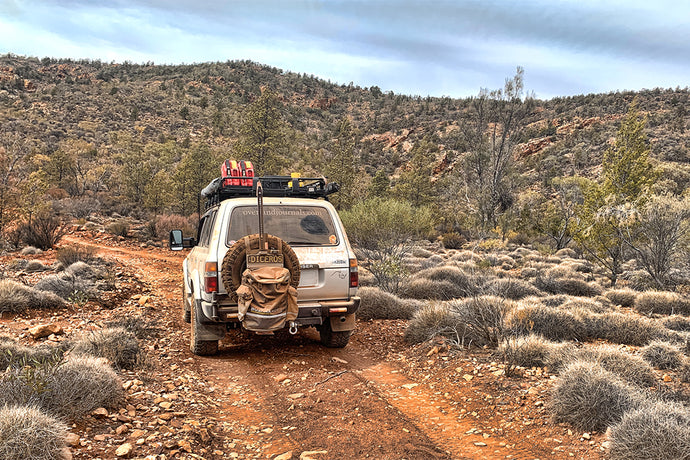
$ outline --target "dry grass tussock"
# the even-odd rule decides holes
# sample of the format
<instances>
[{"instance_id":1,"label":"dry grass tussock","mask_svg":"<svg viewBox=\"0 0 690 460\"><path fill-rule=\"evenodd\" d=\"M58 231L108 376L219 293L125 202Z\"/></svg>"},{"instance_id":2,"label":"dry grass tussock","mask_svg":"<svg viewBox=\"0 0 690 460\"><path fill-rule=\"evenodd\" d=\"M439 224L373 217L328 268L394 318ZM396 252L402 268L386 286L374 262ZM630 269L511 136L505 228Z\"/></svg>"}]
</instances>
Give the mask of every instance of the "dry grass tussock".
<instances>
[{"instance_id":1,"label":"dry grass tussock","mask_svg":"<svg viewBox=\"0 0 690 460\"><path fill-rule=\"evenodd\" d=\"M421 299L446 300L453 298L466 297L478 294L483 283L483 279L477 276L469 274L457 267L446 265L444 266L436 267L423 270L415 274L413 279L403 288L402 295L406 297Z\"/></svg>"},{"instance_id":2,"label":"dry grass tussock","mask_svg":"<svg viewBox=\"0 0 690 460\"><path fill-rule=\"evenodd\" d=\"M612 311L613 309L609 301L604 297L589 298L575 297L567 297L563 303L559 305L559 308L572 311L575 310L580 309L588 311L592 313L604 313Z\"/></svg>"},{"instance_id":3,"label":"dry grass tussock","mask_svg":"<svg viewBox=\"0 0 690 460\"><path fill-rule=\"evenodd\" d=\"M632 307L634 304L638 294L638 292L632 289L628 288L623 288L621 289L613 289L605 292L604 295L607 298L614 304L624 307Z\"/></svg>"},{"instance_id":4,"label":"dry grass tussock","mask_svg":"<svg viewBox=\"0 0 690 460\"><path fill-rule=\"evenodd\" d=\"M42 253L43 251L40 249L33 246L27 246L23 248L22 249L20 253L22 255L37 255Z\"/></svg>"},{"instance_id":5,"label":"dry grass tussock","mask_svg":"<svg viewBox=\"0 0 690 460\"><path fill-rule=\"evenodd\" d=\"M618 376L595 363L579 361L575 361L566 367L558 378L552 390L552 397L549 403L549 408L556 422L565 422L581 430L602 430L621 420L622 416L628 411L639 407L644 402L644 396L642 392L625 382Z\"/></svg>"},{"instance_id":6,"label":"dry grass tussock","mask_svg":"<svg viewBox=\"0 0 690 460\"><path fill-rule=\"evenodd\" d=\"M74 420L98 407L115 407L123 398L122 382L110 366L103 360L90 357L71 357L68 361L53 363L45 363L25 366L21 368L9 368L0 378L0 406L27 405L38 407L52 415Z\"/></svg>"},{"instance_id":7,"label":"dry grass tussock","mask_svg":"<svg viewBox=\"0 0 690 460\"><path fill-rule=\"evenodd\" d=\"M559 250L554 254L556 257L565 258L570 258L574 259L578 257L577 253L572 249L570 248L563 248Z\"/></svg>"},{"instance_id":8,"label":"dry grass tussock","mask_svg":"<svg viewBox=\"0 0 690 460\"><path fill-rule=\"evenodd\" d=\"M15 367L23 367L27 365L38 365L53 362L61 361L65 350L61 347L43 345L32 347L25 346L19 343L11 337L4 336L0 336L0 372L10 366Z\"/></svg>"},{"instance_id":9,"label":"dry grass tussock","mask_svg":"<svg viewBox=\"0 0 690 460\"><path fill-rule=\"evenodd\" d=\"M64 300L52 293L48 292L43 292L9 279L0 280L0 312L20 313L30 308L49 309L60 308L66 305Z\"/></svg>"},{"instance_id":10,"label":"dry grass tussock","mask_svg":"<svg viewBox=\"0 0 690 460\"><path fill-rule=\"evenodd\" d=\"M519 300L529 296L539 296L544 294L541 291L530 283L523 280L512 278L498 278L490 281L485 285L484 290L485 293L513 300Z\"/></svg>"},{"instance_id":11,"label":"dry grass tussock","mask_svg":"<svg viewBox=\"0 0 690 460\"><path fill-rule=\"evenodd\" d=\"M72 349L73 354L79 356L85 355L95 357L105 358L113 365L118 368L131 369L135 368L139 359L140 350L136 336L132 332L120 327L114 328L107 328L86 333L77 340Z\"/></svg>"},{"instance_id":12,"label":"dry grass tussock","mask_svg":"<svg viewBox=\"0 0 690 460\"><path fill-rule=\"evenodd\" d=\"M544 367L548 368L550 372L556 372L569 362L571 358L576 352L577 348L573 343L567 342L560 343L550 341L536 334L530 334L523 337L512 337L504 341L499 345L498 352L502 357L510 370L516 367Z\"/></svg>"},{"instance_id":13,"label":"dry grass tussock","mask_svg":"<svg viewBox=\"0 0 690 460\"><path fill-rule=\"evenodd\" d=\"M359 289L358 294L361 298L361 303L357 315L358 319L368 320L371 319L411 319L416 311L421 307L422 302L411 299L402 299L392 294L375 287L363 287Z\"/></svg>"},{"instance_id":14,"label":"dry grass tussock","mask_svg":"<svg viewBox=\"0 0 690 460\"><path fill-rule=\"evenodd\" d=\"M690 315L690 299L673 292L659 291L649 291L638 294L634 304L634 309L643 314L666 314L670 315L675 314Z\"/></svg>"},{"instance_id":15,"label":"dry grass tussock","mask_svg":"<svg viewBox=\"0 0 690 460\"><path fill-rule=\"evenodd\" d=\"M644 388L653 386L656 382L652 368L645 360L638 356L626 352L615 346L609 345L600 345L600 346L577 349L576 358L581 361L585 361L598 364L606 370L615 374L626 382L636 386Z\"/></svg>"},{"instance_id":16,"label":"dry grass tussock","mask_svg":"<svg viewBox=\"0 0 690 460\"><path fill-rule=\"evenodd\" d=\"M641 350L642 357L655 368L664 370L665 369L677 369L683 364L684 356L680 350L672 344L661 341L655 341L650 343Z\"/></svg>"},{"instance_id":17,"label":"dry grass tussock","mask_svg":"<svg viewBox=\"0 0 690 460\"><path fill-rule=\"evenodd\" d=\"M690 332L690 318L684 316L678 315L674 315L663 318L660 322L667 328L675 331Z\"/></svg>"},{"instance_id":18,"label":"dry grass tussock","mask_svg":"<svg viewBox=\"0 0 690 460\"><path fill-rule=\"evenodd\" d=\"M525 304L523 301L519 306L507 314L506 327L513 335L524 336L534 333L555 341L574 340L581 341L586 339L586 330L583 322L572 313L568 311L539 304Z\"/></svg>"},{"instance_id":19,"label":"dry grass tussock","mask_svg":"<svg viewBox=\"0 0 690 460\"><path fill-rule=\"evenodd\" d=\"M664 402L646 403L638 408L625 413L619 423L612 427L610 437L611 443L610 456L612 460L667 459L690 459L690 410L681 404Z\"/></svg>"},{"instance_id":20,"label":"dry grass tussock","mask_svg":"<svg viewBox=\"0 0 690 460\"><path fill-rule=\"evenodd\" d=\"M102 272L94 267L83 262L79 261L69 266L60 274L47 276L42 279L35 285L35 289L42 291L51 292L64 299L68 299L76 293L91 293L94 289L95 281L103 276Z\"/></svg>"},{"instance_id":21,"label":"dry grass tussock","mask_svg":"<svg viewBox=\"0 0 690 460\"><path fill-rule=\"evenodd\" d=\"M547 273L541 273L537 275L534 283L536 287L545 292L552 294L565 294L575 296L590 297L599 296L604 290L597 284L593 283L589 283L578 277L556 277L552 276ZM571 270L567 270L571 273L576 273Z\"/></svg>"},{"instance_id":22,"label":"dry grass tussock","mask_svg":"<svg viewBox=\"0 0 690 460\"><path fill-rule=\"evenodd\" d=\"M416 312L405 333L406 340L413 343L423 342L437 335L443 336L458 346L497 346L504 334L504 317L513 306L511 302L501 298L490 296L481 296L466 299L447 302L437 302L424 305Z\"/></svg>"},{"instance_id":23,"label":"dry grass tussock","mask_svg":"<svg viewBox=\"0 0 690 460\"><path fill-rule=\"evenodd\" d=\"M49 267L48 267L41 262L37 260L32 260L27 263L27 264L24 269L26 272L31 273L44 271L49 269Z\"/></svg>"},{"instance_id":24,"label":"dry grass tussock","mask_svg":"<svg viewBox=\"0 0 690 460\"><path fill-rule=\"evenodd\" d=\"M43 413L39 409L25 406L5 406L0 409L0 457L4 460L52 460L64 458L63 451L68 428L63 422Z\"/></svg>"}]
</instances>

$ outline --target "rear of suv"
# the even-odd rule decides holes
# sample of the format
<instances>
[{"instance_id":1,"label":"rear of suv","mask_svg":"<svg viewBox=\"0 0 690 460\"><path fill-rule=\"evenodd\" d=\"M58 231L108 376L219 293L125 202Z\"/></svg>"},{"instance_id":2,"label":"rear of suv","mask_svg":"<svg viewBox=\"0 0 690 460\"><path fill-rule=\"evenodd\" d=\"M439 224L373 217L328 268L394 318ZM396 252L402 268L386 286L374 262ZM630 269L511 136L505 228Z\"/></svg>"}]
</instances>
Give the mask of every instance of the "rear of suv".
<instances>
[{"instance_id":1,"label":"rear of suv","mask_svg":"<svg viewBox=\"0 0 690 460\"><path fill-rule=\"evenodd\" d=\"M256 235L260 227L287 246L282 251L286 256L285 266L290 269L297 294L297 317L285 324L294 335L299 327L313 326L319 330L321 343L329 347L345 347L355 326L355 313L359 306L357 261L335 208L327 200L327 195L337 189L320 178L315 179L280 176L270 176L261 178L247 177L244 185L225 185L222 179L204 190L208 200L206 212L201 217L196 238L183 239L180 230L171 231L171 250L193 247L183 263L183 307L185 320L191 323L191 349L195 354L208 355L218 352L218 344L228 329L242 327L242 316L237 299L238 275L229 272L245 273L247 263L244 257L235 259L237 249L248 235ZM265 198L258 202L256 196L258 188L264 190Z\"/></svg>"}]
</instances>

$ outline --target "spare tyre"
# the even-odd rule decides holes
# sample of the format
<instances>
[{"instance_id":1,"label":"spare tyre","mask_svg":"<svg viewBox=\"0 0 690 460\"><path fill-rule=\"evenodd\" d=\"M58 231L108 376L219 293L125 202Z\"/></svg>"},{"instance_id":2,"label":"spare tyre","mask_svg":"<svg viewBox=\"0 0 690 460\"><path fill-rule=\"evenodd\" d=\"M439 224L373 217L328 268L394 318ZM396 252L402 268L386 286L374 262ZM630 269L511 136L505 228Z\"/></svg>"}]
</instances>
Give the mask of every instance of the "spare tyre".
<instances>
[{"instance_id":1,"label":"spare tyre","mask_svg":"<svg viewBox=\"0 0 690 460\"><path fill-rule=\"evenodd\" d=\"M246 260L247 246L246 241L248 240L250 250L259 250L259 234L254 234L244 238L239 239L230 247L223 260L221 268L221 278L224 286L230 297L233 301L237 300L236 290L240 287L242 280L242 275L246 268ZM298 257L290 246L279 238L272 235L266 235L269 248L279 250L282 254L285 268L287 268L291 275L290 285L296 288L299 284L300 278L300 265Z\"/></svg>"}]
</instances>

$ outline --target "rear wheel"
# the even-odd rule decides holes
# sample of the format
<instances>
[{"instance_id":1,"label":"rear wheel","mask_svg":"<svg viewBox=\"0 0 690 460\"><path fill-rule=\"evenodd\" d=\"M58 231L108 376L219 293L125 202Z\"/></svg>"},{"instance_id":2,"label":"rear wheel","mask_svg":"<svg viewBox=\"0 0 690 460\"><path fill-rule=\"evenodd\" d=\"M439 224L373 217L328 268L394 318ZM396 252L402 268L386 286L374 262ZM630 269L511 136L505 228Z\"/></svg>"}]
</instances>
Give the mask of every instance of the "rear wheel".
<instances>
[{"instance_id":1,"label":"rear wheel","mask_svg":"<svg viewBox=\"0 0 690 460\"><path fill-rule=\"evenodd\" d=\"M215 355L218 352L219 344L218 340L208 341L199 340L198 337L199 320L197 316L198 313L196 308L192 307L190 310L191 330L190 348L193 354L203 356Z\"/></svg>"},{"instance_id":2,"label":"rear wheel","mask_svg":"<svg viewBox=\"0 0 690 460\"><path fill-rule=\"evenodd\" d=\"M347 345L352 331L333 331L331 325L330 318L325 318L326 321L323 323L319 329L320 335L320 340L323 345L330 348L342 348Z\"/></svg>"}]
</instances>

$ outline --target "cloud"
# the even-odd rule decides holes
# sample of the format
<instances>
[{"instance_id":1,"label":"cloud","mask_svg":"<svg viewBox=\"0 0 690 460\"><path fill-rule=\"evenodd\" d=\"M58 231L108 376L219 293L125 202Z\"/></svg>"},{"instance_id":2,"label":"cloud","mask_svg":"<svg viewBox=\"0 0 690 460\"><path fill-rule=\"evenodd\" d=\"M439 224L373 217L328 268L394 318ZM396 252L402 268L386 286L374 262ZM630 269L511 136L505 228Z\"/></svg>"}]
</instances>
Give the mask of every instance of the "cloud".
<instances>
[{"instance_id":1,"label":"cloud","mask_svg":"<svg viewBox=\"0 0 690 460\"><path fill-rule=\"evenodd\" d=\"M317 75L342 83L354 82L362 86L379 85L382 89L405 93L460 96L476 94L480 87L501 87L504 78L513 74L517 64L526 68L527 87L542 97L619 89L686 84L690 68L690 14L683 2L628 0L577 0L516 2L512 0L303 0L299 1L123 0L0 0L0 42L5 51L28 55L93 58L170 63L249 59L293 71Z\"/></svg>"}]
</instances>

